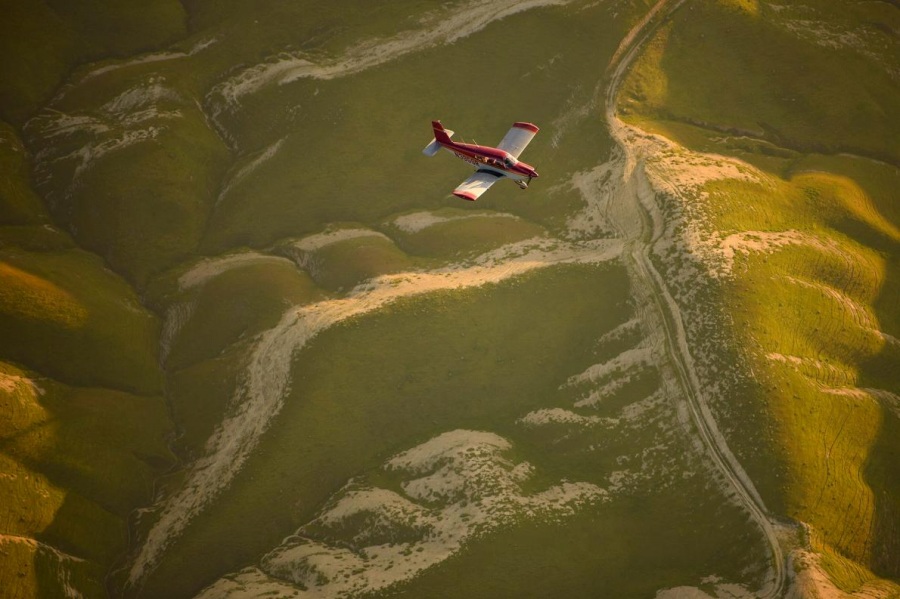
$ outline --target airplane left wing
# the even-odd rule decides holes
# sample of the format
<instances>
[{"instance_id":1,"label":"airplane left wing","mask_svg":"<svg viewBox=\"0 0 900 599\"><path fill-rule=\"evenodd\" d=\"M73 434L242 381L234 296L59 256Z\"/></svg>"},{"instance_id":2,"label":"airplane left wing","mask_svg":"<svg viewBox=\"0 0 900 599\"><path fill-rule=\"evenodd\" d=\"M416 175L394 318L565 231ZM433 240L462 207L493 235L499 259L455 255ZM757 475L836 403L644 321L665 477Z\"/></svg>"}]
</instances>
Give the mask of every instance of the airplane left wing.
<instances>
[{"instance_id":1,"label":"airplane left wing","mask_svg":"<svg viewBox=\"0 0 900 599\"><path fill-rule=\"evenodd\" d=\"M520 122L516 122L505 136L497 147L507 152L516 158L520 155L534 137L539 130L538 127L530 123Z\"/></svg>"},{"instance_id":2,"label":"airplane left wing","mask_svg":"<svg viewBox=\"0 0 900 599\"><path fill-rule=\"evenodd\" d=\"M479 170L456 188L452 193L456 196L469 201L475 201L494 183L499 179L503 177L501 174L486 170Z\"/></svg>"}]
</instances>

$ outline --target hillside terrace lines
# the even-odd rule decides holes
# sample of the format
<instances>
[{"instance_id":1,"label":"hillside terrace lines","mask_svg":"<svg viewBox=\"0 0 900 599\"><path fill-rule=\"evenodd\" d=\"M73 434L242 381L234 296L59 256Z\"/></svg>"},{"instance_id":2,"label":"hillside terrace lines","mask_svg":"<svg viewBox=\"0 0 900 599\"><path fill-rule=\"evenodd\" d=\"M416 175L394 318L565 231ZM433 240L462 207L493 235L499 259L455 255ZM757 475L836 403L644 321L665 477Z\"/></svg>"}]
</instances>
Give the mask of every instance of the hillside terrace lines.
<instances>
[{"instance_id":1,"label":"hillside terrace lines","mask_svg":"<svg viewBox=\"0 0 900 599\"><path fill-rule=\"evenodd\" d=\"M900 79L900 70L893 63L892 57L896 55L896 41L873 25L858 27L849 31L843 23L829 22L822 19L787 18L785 19L773 19L775 23L799 38L822 47L833 49L847 49L866 58L883 69L895 80Z\"/></svg>"},{"instance_id":2,"label":"hillside terrace lines","mask_svg":"<svg viewBox=\"0 0 900 599\"><path fill-rule=\"evenodd\" d=\"M813 358L782 354L775 352L768 352L765 357L769 360L787 365L792 367L805 376L831 384L837 384L848 385L853 383L854 375L850 369Z\"/></svg>"},{"instance_id":3,"label":"hillside terrace lines","mask_svg":"<svg viewBox=\"0 0 900 599\"><path fill-rule=\"evenodd\" d=\"M365 41L346 50L343 56L317 64L298 54L285 53L248 69L218 85L210 94L211 98L221 97L227 106L233 107L239 104L241 97L253 93L270 84L285 84L301 78L330 79L349 75L390 62L405 55L431 47L451 43L480 31L491 23L523 11L548 6L565 4L570 0L496 0L485 2L476 0L468 2L450 12L435 11L421 29L403 32L391 38L381 38Z\"/></svg>"},{"instance_id":4,"label":"hillside terrace lines","mask_svg":"<svg viewBox=\"0 0 900 599\"><path fill-rule=\"evenodd\" d=\"M296 353L318 334L337 323L381 309L400 299L432 292L477 287L498 282L538 269L561 264L595 264L616 259L622 253L619 241L595 241L575 244L545 239L535 239L506 246L486 254L468 264L460 264L430 271L407 272L379 277L357 287L348 296L289 309L276 326L260 336L253 352L243 385L231 401L232 413L223 420L206 444L205 455L190 466L183 487L161 505L158 519L149 532L130 571L128 585L135 586L155 566L168 544L181 533L190 520L229 484L280 410L289 386L291 364Z\"/></svg>"},{"instance_id":5,"label":"hillside terrace lines","mask_svg":"<svg viewBox=\"0 0 900 599\"><path fill-rule=\"evenodd\" d=\"M787 275L782 275L783 279L802 287L820 292L824 296L832 300L843 314L842 323L849 316L853 323L859 328L873 334L881 339L877 319L868 307L837 288L822 283L810 281Z\"/></svg>"},{"instance_id":6,"label":"hillside terrace lines","mask_svg":"<svg viewBox=\"0 0 900 599\"><path fill-rule=\"evenodd\" d=\"M824 242L820 238L795 230L786 230L782 231L744 231L731 234L721 239L719 244L721 255L724 260L722 267L723 272L729 274L733 271L735 257L738 253L747 254L753 252L768 253L787 246L800 245L828 251L838 251L838 249Z\"/></svg>"}]
</instances>

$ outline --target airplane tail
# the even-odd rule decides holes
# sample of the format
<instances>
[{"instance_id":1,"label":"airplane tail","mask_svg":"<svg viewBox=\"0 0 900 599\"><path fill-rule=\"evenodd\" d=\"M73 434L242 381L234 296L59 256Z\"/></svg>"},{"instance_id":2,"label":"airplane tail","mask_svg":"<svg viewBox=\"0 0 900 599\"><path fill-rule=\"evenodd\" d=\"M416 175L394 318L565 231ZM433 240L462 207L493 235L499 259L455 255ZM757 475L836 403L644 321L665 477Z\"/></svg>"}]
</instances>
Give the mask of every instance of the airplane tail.
<instances>
[{"instance_id":1,"label":"airplane tail","mask_svg":"<svg viewBox=\"0 0 900 599\"><path fill-rule=\"evenodd\" d=\"M447 144L451 143L450 137L454 134L454 131L445 129L439 121L432 121L432 123L434 134L434 139L423 149L423 153L428 156L432 156L436 154L441 147L441 143Z\"/></svg>"}]
</instances>

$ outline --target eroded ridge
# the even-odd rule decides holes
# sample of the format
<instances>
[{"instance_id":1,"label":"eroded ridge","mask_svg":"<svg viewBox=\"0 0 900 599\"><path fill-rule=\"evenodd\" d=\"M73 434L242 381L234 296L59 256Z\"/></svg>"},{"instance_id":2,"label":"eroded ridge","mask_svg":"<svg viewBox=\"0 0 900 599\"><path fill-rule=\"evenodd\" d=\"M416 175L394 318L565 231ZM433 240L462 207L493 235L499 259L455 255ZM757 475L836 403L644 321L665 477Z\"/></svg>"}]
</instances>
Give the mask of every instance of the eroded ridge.
<instances>
[{"instance_id":1,"label":"eroded ridge","mask_svg":"<svg viewBox=\"0 0 900 599\"><path fill-rule=\"evenodd\" d=\"M416 271L378 277L360 285L345 297L289 309L277 325L260 336L253 351L243 385L232 399L232 412L217 428L206 444L205 455L190 466L184 486L159 506L158 518L151 528L130 570L128 584L138 586L144 576L154 568L168 545L181 534L188 522L229 484L280 410L289 386L291 365L295 354L321 332L339 322L378 310L400 299L437 291L476 287L496 283L534 270L561 264L596 264L616 259L621 253L621 244L617 241L604 240L574 243L538 238L509 245L483 255L471 263L454 265L430 271Z\"/></svg>"}]
</instances>

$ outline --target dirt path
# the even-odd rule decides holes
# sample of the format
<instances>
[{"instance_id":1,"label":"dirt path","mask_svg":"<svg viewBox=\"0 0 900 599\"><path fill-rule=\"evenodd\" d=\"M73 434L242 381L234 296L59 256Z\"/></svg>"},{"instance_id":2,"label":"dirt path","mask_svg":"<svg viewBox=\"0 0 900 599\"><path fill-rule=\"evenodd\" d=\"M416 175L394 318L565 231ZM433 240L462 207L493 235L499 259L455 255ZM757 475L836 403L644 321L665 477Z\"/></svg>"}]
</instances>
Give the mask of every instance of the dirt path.
<instances>
[{"instance_id":1,"label":"dirt path","mask_svg":"<svg viewBox=\"0 0 900 599\"><path fill-rule=\"evenodd\" d=\"M652 144L644 143L640 133L620 121L616 113L615 101L622 82L633 62L659 25L682 4L685 0L660 0L624 38L609 66L610 78L606 94L605 116L611 135L618 145L610 161L610 168L614 171L607 188L601 191L606 197L605 216L624 241L623 259L628 270L639 305L655 346L664 351L671 371L667 384L674 385L685 396L691 420L714 466L759 526L767 542L771 556L769 580L754 595L760 597L782 597L787 587L787 574L784 557L774 525L759 494L724 439L710 410L689 349L680 310L650 258L653 245L664 233L664 223L653 197L654 191L643 170L643 160Z\"/></svg>"}]
</instances>

